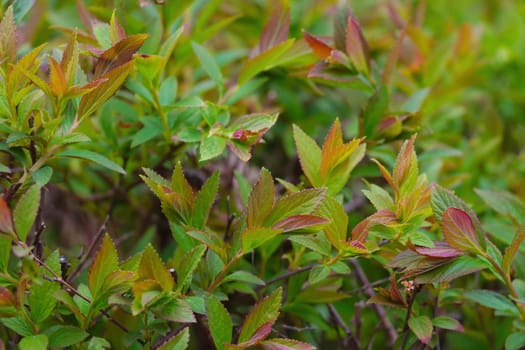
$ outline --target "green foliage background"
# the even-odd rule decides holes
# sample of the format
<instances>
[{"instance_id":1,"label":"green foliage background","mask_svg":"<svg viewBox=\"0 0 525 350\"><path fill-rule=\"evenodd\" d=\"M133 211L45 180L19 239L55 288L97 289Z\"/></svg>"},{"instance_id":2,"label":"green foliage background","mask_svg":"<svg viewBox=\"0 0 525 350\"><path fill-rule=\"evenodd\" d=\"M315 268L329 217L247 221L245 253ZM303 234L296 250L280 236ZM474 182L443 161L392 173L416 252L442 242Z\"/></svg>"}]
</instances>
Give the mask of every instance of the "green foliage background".
<instances>
[{"instance_id":1,"label":"green foliage background","mask_svg":"<svg viewBox=\"0 0 525 350\"><path fill-rule=\"evenodd\" d=\"M521 82L525 66L525 3L510 0L492 1L392 1L388 0L352 1L350 7L368 43L372 70L364 85L352 86L308 78L308 72L319 60L304 39L305 32L325 38L334 35L333 20L342 14L335 1L289 1L291 47L283 56L247 77L245 65L279 2L234 0L158 1L82 1L87 12L82 12L75 1L14 1L19 57L46 42L45 54L59 58L76 27L83 50L80 65L89 66L89 50L96 46L108 49L112 44L109 27L113 12L127 35L149 34L134 59L135 65L123 87L94 113L84 117L76 130L92 140L70 148L77 153L50 159L49 167L25 182L20 180L34 164L18 150L13 130L2 125L0 187L5 194L19 180L24 190L41 177L46 178L40 209L47 225L42 236L46 259L57 247L70 261L73 272L100 230L111 233L122 261L154 246L168 267L180 267L186 248L180 240L185 230L163 215L154 187L165 182L146 172L147 185L138 177L150 168L168 180L179 161L191 186L199 189L211 176L219 192L206 224L218 232L235 232L235 218L243 217L246 200L263 167L282 180L276 189L281 195L294 184L301 189L311 183L298 158L293 123L321 144L337 116L345 140L366 136L367 153L337 196L349 217L349 231L375 211L362 191L372 184L389 187L373 159L393 170L403 142L417 132L416 147L420 175L453 191L474 209L494 246L504 252L514 239L516 225L523 231L523 222L505 214L506 192L523 207L525 175L525 87ZM281 313L288 315L273 330L276 335L301 340L323 349L340 347L346 330L335 322L332 307L359 332L362 346L380 349L388 345L388 332L376 330L381 317L366 301L369 297L355 275L356 267L346 263L337 270L313 270L322 277L306 272L290 280L298 294L304 283L327 281L331 294L304 293L302 303L284 305ZM415 303L416 316L423 316L439 299L444 314L460 321L465 332L446 331L437 336L443 349L501 349L510 333L523 337L524 321L504 307L492 307L476 294L465 297L465 291L478 290L501 293L511 305L503 282L486 269L469 277L443 284L436 282ZM261 297L259 280L268 281L286 271L302 268L318 258L313 251L305 259L291 241L281 240L235 262L235 270L251 272L220 290L207 305L219 322L226 322L220 304L233 295L227 306L240 312L232 314L233 324L239 328L245 315ZM88 333L107 340L116 348L133 347L133 339L155 340L174 328L156 320L149 324L139 317L126 317L121 309L115 312L132 331L122 340L113 325L95 326ZM371 114L371 97L381 84L383 72L397 46L399 52L386 85L390 95L379 117L400 116L396 129L365 133L363 123ZM360 269L375 286L387 287L391 270L383 266L400 248L359 261ZM252 131L233 151L225 145L244 129L234 122L239 116L261 113ZM522 299L525 295L525 254L522 246L514 259L513 281ZM210 329L212 336L197 327L191 330L190 349L208 346L222 330ZM388 309L388 316L400 334L408 331L404 310ZM176 43L164 66L152 57L166 51L166 42L176 37ZM2 327L0 334L6 348L13 337L12 327ZM423 348L416 326L411 326L411 346ZM78 280L93 293L86 269L79 269ZM38 271L38 266L10 261L10 268ZM104 349L94 340L76 346L83 349ZM91 36L86 25L88 12L97 21ZM197 270L203 286L208 273L202 265ZM64 108L64 124L73 125L73 116ZM328 272L344 276L332 284ZM36 73L46 78L49 62ZM4 15L12 0L1 2ZM95 152L104 158L83 154L79 150ZM218 254L207 256L209 268ZM350 69L352 75L367 76L363 72ZM211 175L220 170L220 181ZM208 334L208 340L199 339L199 334ZM57 319L72 317L65 312ZM495 194L477 190L502 191ZM337 72L342 77L349 71Z\"/></svg>"}]
</instances>

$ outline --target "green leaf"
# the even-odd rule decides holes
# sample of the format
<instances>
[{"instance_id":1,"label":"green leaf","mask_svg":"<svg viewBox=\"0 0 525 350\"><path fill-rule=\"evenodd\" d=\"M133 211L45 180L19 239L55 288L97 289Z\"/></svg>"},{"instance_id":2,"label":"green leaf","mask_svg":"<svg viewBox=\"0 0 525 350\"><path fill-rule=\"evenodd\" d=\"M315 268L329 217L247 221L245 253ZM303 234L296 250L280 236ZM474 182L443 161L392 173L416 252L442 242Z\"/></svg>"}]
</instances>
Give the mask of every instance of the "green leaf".
<instances>
[{"instance_id":1,"label":"green leaf","mask_svg":"<svg viewBox=\"0 0 525 350\"><path fill-rule=\"evenodd\" d=\"M277 319L282 300L282 288L278 288L276 291L256 304L246 317L243 323L240 333L238 341L240 343L248 341L259 328L264 324L269 323L273 324Z\"/></svg>"},{"instance_id":2,"label":"green leaf","mask_svg":"<svg viewBox=\"0 0 525 350\"><path fill-rule=\"evenodd\" d=\"M266 283L258 277L251 273L246 271L234 271L234 272L226 276L222 281L222 283L234 281L241 282L249 284L253 284L262 286Z\"/></svg>"},{"instance_id":3,"label":"green leaf","mask_svg":"<svg viewBox=\"0 0 525 350\"><path fill-rule=\"evenodd\" d=\"M166 302L161 303L152 308L152 311L159 317L166 320L174 322L183 323L193 323L197 321L189 304L183 299L169 298L171 299Z\"/></svg>"},{"instance_id":4,"label":"green leaf","mask_svg":"<svg viewBox=\"0 0 525 350\"><path fill-rule=\"evenodd\" d=\"M268 70L278 65L279 64L279 60L292 46L295 40L296 39L289 39L263 52L258 55L251 58L246 62L241 70L239 77L238 85L242 85L262 71Z\"/></svg>"},{"instance_id":5,"label":"green leaf","mask_svg":"<svg viewBox=\"0 0 525 350\"><path fill-rule=\"evenodd\" d=\"M262 226L264 221L272 210L274 202L275 190L274 182L270 173L267 169L263 168L261 171L260 177L249 196L247 211L247 228L258 227Z\"/></svg>"},{"instance_id":6,"label":"green leaf","mask_svg":"<svg viewBox=\"0 0 525 350\"><path fill-rule=\"evenodd\" d=\"M95 300L99 294L103 293L102 287L107 276L118 270L119 261L118 258L117 251L109 235L106 234L99 250L90 268L88 278L88 283L89 289Z\"/></svg>"},{"instance_id":7,"label":"green leaf","mask_svg":"<svg viewBox=\"0 0 525 350\"><path fill-rule=\"evenodd\" d=\"M309 283L314 284L323 280L327 277L328 277L331 271L332 270L328 267L323 265L318 265L311 269L309 273L308 280Z\"/></svg>"},{"instance_id":8,"label":"green leaf","mask_svg":"<svg viewBox=\"0 0 525 350\"><path fill-rule=\"evenodd\" d=\"M89 342L87 350L99 350L110 349L111 345L106 339L98 337L92 337Z\"/></svg>"},{"instance_id":9,"label":"green leaf","mask_svg":"<svg viewBox=\"0 0 525 350\"><path fill-rule=\"evenodd\" d=\"M489 290L472 290L464 293L463 296L467 299L475 302L486 307L519 317L519 311L515 305L506 297L496 292Z\"/></svg>"},{"instance_id":10,"label":"green leaf","mask_svg":"<svg viewBox=\"0 0 525 350\"><path fill-rule=\"evenodd\" d=\"M329 243L324 236L320 235L295 235L287 238L291 241L308 248L312 250L325 256L331 256L331 248Z\"/></svg>"},{"instance_id":11,"label":"green leaf","mask_svg":"<svg viewBox=\"0 0 525 350\"><path fill-rule=\"evenodd\" d=\"M60 285L56 282L50 281L43 279L34 279L28 298L28 302L30 307L31 318L35 324L39 324L48 318L54 310L57 300L53 294L60 289ZM48 256L45 262L56 274L61 275L61 269L59 259L59 253L57 249L53 253ZM40 270L42 274L49 274L49 272L41 266Z\"/></svg>"},{"instance_id":12,"label":"green leaf","mask_svg":"<svg viewBox=\"0 0 525 350\"><path fill-rule=\"evenodd\" d=\"M196 269L204 254L206 250L206 245L198 245L186 253L183 257L180 262L179 269L177 270L178 276L177 291L183 291L188 288L191 283L193 271Z\"/></svg>"},{"instance_id":13,"label":"green leaf","mask_svg":"<svg viewBox=\"0 0 525 350\"><path fill-rule=\"evenodd\" d=\"M133 67L133 61L126 63L111 70L98 78L102 82L95 87L92 91L82 96L77 113L80 119L81 119L92 114L115 93L127 78Z\"/></svg>"},{"instance_id":14,"label":"green leaf","mask_svg":"<svg viewBox=\"0 0 525 350\"><path fill-rule=\"evenodd\" d=\"M384 189L372 183L369 190L362 190L363 194L368 198L377 211L383 209L394 210L394 203L392 198L388 192Z\"/></svg>"},{"instance_id":15,"label":"green leaf","mask_svg":"<svg viewBox=\"0 0 525 350\"><path fill-rule=\"evenodd\" d=\"M500 214L514 218L520 225L525 221L525 205L521 199L514 195L510 193L501 191L491 191L476 189L475 192L482 198L484 202L494 210Z\"/></svg>"},{"instance_id":16,"label":"green leaf","mask_svg":"<svg viewBox=\"0 0 525 350\"><path fill-rule=\"evenodd\" d=\"M201 63L202 68L205 70L222 92L224 86L223 77L219 67L215 60L205 48L201 45L193 41L192 40L191 44L196 55Z\"/></svg>"},{"instance_id":17,"label":"green leaf","mask_svg":"<svg viewBox=\"0 0 525 350\"><path fill-rule=\"evenodd\" d=\"M185 327L182 331L161 345L158 349L159 350L186 350L188 347L190 338L189 329L188 327Z\"/></svg>"},{"instance_id":18,"label":"green leaf","mask_svg":"<svg viewBox=\"0 0 525 350\"><path fill-rule=\"evenodd\" d=\"M197 194L195 198L192 220L193 226L200 229L204 228L206 222L211 208L215 200L217 193L219 184L220 176L220 171L215 171L212 176L208 179Z\"/></svg>"},{"instance_id":19,"label":"green leaf","mask_svg":"<svg viewBox=\"0 0 525 350\"><path fill-rule=\"evenodd\" d=\"M37 186L42 187L46 185L50 180L52 176L53 172L52 168L48 166L45 166L32 173L32 176Z\"/></svg>"},{"instance_id":20,"label":"green leaf","mask_svg":"<svg viewBox=\"0 0 525 350\"><path fill-rule=\"evenodd\" d=\"M408 322L409 327L421 342L428 345L432 337L432 333L433 327L432 322L428 316L419 316L417 317L411 317Z\"/></svg>"},{"instance_id":21,"label":"green leaf","mask_svg":"<svg viewBox=\"0 0 525 350\"><path fill-rule=\"evenodd\" d=\"M7 272L11 250L12 239L13 238L2 235L0 235L0 272Z\"/></svg>"},{"instance_id":22,"label":"green leaf","mask_svg":"<svg viewBox=\"0 0 525 350\"><path fill-rule=\"evenodd\" d=\"M241 239L242 241L242 249L244 253L250 252L252 250L260 246L269 240L275 237L284 231L281 229L266 228L262 227L263 228L248 228L243 231Z\"/></svg>"},{"instance_id":23,"label":"green leaf","mask_svg":"<svg viewBox=\"0 0 525 350\"><path fill-rule=\"evenodd\" d=\"M523 349L525 346L525 333L519 332L511 334L506 338L505 345L505 349L508 350L516 350Z\"/></svg>"},{"instance_id":24,"label":"green leaf","mask_svg":"<svg viewBox=\"0 0 525 350\"><path fill-rule=\"evenodd\" d=\"M510 275L512 264L516 255L517 254L522 242L525 240L525 230L517 232L514 237L511 243L505 252L502 261L502 267L505 272Z\"/></svg>"},{"instance_id":25,"label":"green leaf","mask_svg":"<svg viewBox=\"0 0 525 350\"><path fill-rule=\"evenodd\" d=\"M232 334L233 326L231 318L228 312L222 303L214 296L210 295L207 300L206 305L206 312L208 319L208 323L213 341L218 350L225 350L224 344L228 344L232 342Z\"/></svg>"},{"instance_id":26,"label":"green leaf","mask_svg":"<svg viewBox=\"0 0 525 350\"><path fill-rule=\"evenodd\" d=\"M151 244L147 244L149 245L145 248L139 265L138 272L139 279L150 279L158 282L164 291L168 292L173 290L175 284L173 279L170 273L166 268L164 264L159 256Z\"/></svg>"},{"instance_id":27,"label":"green leaf","mask_svg":"<svg viewBox=\"0 0 525 350\"><path fill-rule=\"evenodd\" d=\"M25 192L19 200L13 212L13 219L16 232L21 241L25 241L34 222L35 221L40 203L41 188L37 185L33 185Z\"/></svg>"},{"instance_id":28,"label":"green leaf","mask_svg":"<svg viewBox=\"0 0 525 350\"><path fill-rule=\"evenodd\" d=\"M79 343L83 341L89 334L83 330L79 328L71 326L56 326L46 330L49 340L49 347L56 348L63 348L71 346Z\"/></svg>"},{"instance_id":29,"label":"green leaf","mask_svg":"<svg viewBox=\"0 0 525 350\"><path fill-rule=\"evenodd\" d=\"M346 241L348 222L348 217L342 205L332 197L328 196L327 195L316 210L316 213L330 220L330 223L323 228L327 239L331 242L334 247L338 249L342 246L342 242Z\"/></svg>"},{"instance_id":30,"label":"green leaf","mask_svg":"<svg viewBox=\"0 0 525 350\"><path fill-rule=\"evenodd\" d=\"M21 316L16 316L18 317L6 318L1 318L0 321L3 325L20 335L23 336L31 336L33 335L33 331L31 325L26 319Z\"/></svg>"},{"instance_id":31,"label":"green leaf","mask_svg":"<svg viewBox=\"0 0 525 350\"><path fill-rule=\"evenodd\" d=\"M222 154L226 146L226 139L222 137L216 136L215 135L207 136L203 135L201 139L200 148L200 156L199 161L205 161L216 157Z\"/></svg>"},{"instance_id":32,"label":"green leaf","mask_svg":"<svg viewBox=\"0 0 525 350\"><path fill-rule=\"evenodd\" d=\"M64 157L77 158L89 160L109 169L124 175L126 174L126 171L120 166L114 162L110 160L104 156L98 153L86 150L75 150L71 149L59 153L55 156L60 157Z\"/></svg>"},{"instance_id":33,"label":"green leaf","mask_svg":"<svg viewBox=\"0 0 525 350\"><path fill-rule=\"evenodd\" d=\"M373 95L369 98L368 104L363 114L364 135L369 138L372 138L375 134L377 130L377 127L381 120L383 116L387 110L389 103L389 96L387 88L383 85L380 85Z\"/></svg>"},{"instance_id":34,"label":"green leaf","mask_svg":"<svg viewBox=\"0 0 525 350\"><path fill-rule=\"evenodd\" d=\"M315 188L313 189L307 189L281 197L276 204L264 222L264 226L270 227L291 216L310 214L315 210L326 196L326 188Z\"/></svg>"},{"instance_id":35,"label":"green leaf","mask_svg":"<svg viewBox=\"0 0 525 350\"><path fill-rule=\"evenodd\" d=\"M321 184L320 176L321 156L321 150L314 140L305 133L297 126L293 124L293 134L301 167L305 175L313 186L320 186Z\"/></svg>"},{"instance_id":36,"label":"green leaf","mask_svg":"<svg viewBox=\"0 0 525 350\"><path fill-rule=\"evenodd\" d=\"M461 256L450 263L443 266L440 266L428 272L419 275L414 278L415 282L421 284L441 282L448 282L456 278L473 273L488 267L488 264L478 258L467 256Z\"/></svg>"},{"instance_id":37,"label":"green leaf","mask_svg":"<svg viewBox=\"0 0 525 350\"><path fill-rule=\"evenodd\" d=\"M174 76L170 76L163 81L160 87L159 92L159 101L162 106L166 106L174 103L177 93L178 84L177 80Z\"/></svg>"},{"instance_id":38,"label":"green leaf","mask_svg":"<svg viewBox=\"0 0 525 350\"><path fill-rule=\"evenodd\" d=\"M162 134L163 130L162 124L159 118L143 118L144 127L141 129L133 136L131 144L131 148L135 147L144 143Z\"/></svg>"},{"instance_id":39,"label":"green leaf","mask_svg":"<svg viewBox=\"0 0 525 350\"><path fill-rule=\"evenodd\" d=\"M309 344L291 339L287 339L275 338L269 340L263 341L258 344L263 350L315 350L316 348Z\"/></svg>"},{"instance_id":40,"label":"green leaf","mask_svg":"<svg viewBox=\"0 0 525 350\"><path fill-rule=\"evenodd\" d=\"M432 322L435 327L456 331L463 332L464 328L456 319L446 316L438 316L433 319Z\"/></svg>"},{"instance_id":41,"label":"green leaf","mask_svg":"<svg viewBox=\"0 0 525 350\"><path fill-rule=\"evenodd\" d=\"M43 334L39 334L41 335L37 335L25 337L21 340L19 344L20 350L46 350L48 345L48 337Z\"/></svg>"}]
</instances>

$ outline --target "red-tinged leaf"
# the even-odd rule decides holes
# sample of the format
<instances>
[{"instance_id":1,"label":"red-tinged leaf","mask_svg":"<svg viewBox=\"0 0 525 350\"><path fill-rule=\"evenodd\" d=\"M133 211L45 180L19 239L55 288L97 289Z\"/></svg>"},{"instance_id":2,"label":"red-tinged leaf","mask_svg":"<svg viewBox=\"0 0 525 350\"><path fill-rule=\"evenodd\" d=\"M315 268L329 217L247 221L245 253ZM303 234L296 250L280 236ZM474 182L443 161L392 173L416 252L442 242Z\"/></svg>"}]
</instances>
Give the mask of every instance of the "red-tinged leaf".
<instances>
[{"instance_id":1,"label":"red-tinged leaf","mask_svg":"<svg viewBox=\"0 0 525 350\"><path fill-rule=\"evenodd\" d=\"M255 76L261 72L268 70L280 64L280 60L283 55L293 46L295 39L289 39L251 58L245 63L240 72L238 82L238 86L242 85Z\"/></svg>"},{"instance_id":2,"label":"red-tinged leaf","mask_svg":"<svg viewBox=\"0 0 525 350\"><path fill-rule=\"evenodd\" d=\"M525 239L525 230L517 232L512 242L507 249L503 257L502 264L503 269L505 273L510 274L513 261L519 249L521 244Z\"/></svg>"},{"instance_id":3,"label":"red-tinged leaf","mask_svg":"<svg viewBox=\"0 0 525 350\"><path fill-rule=\"evenodd\" d=\"M366 302L369 304L373 303L386 305L394 307L403 308L407 308L407 303L405 299L401 294L397 285L396 280L393 274L390 279L390 286L387 288L379 288L377 293Z\"/></svg>"},{"instance_id":4,"label":"red-tinged leaf","mask_svg":"<svg viewBox=\"0 0 525 350\"><path fill-rule=\"evenodd\" d=\"M101 77L111 70L124 64L132 60L133 56L139 49L147 38L148 34L136 34L123 39L104 52L98 59L94 66L94 77L97 78Z\"/></svg>"},{"instance_id":5,"label":"red-tinged leaf","mask_svg":"<svg viewBox=\"0 0 525 350\"><path fill-rule=\"evenodd\" d=\"M4 286L0 286L0 307L15 306L16 304L16 299L14 295L6 288Z\"/></svg>"},{"instance_id":6,"label":"red-tinged leaf","mask_svg":"<svg viewBox=\"0 0 525 350\"><path fill-rule=\"evenodd\" d=\"M369 84L360 77L354 74L350 74L346 71L332 68L329 63L322 61L313 66L308 73L307 77L311 80L332 86L341 87L345 87L363 91L366 92L371 92L372 90Z\"/></svg>"},{"instance_id":7,"label":"red-tinged leaf","mask_svg":"<svg viewBox=\"0 0 525 350\"><path fill-rule=\"evenodd\" d=\"M362 221L357 225L354 228L351 235L353 240L356 240L360 242L365 242L369 231L373 224L379 224L386 225L391 224L396 222L396 217L395 213L390 210L386 209L382 209Z\"/></svg>"},{"instance_id":8,"label":"red-tinged leaf","mask_svg":"<svg viewBox=\"0 0 525 350\"><path fill-rule=\"evenodd\" d=\"M272 177L269 171L263 168L259 179L252 191L248 200L247 215L247 224L248 228L262 226L266 218L272 210L274 203L274 197L275 189Z\"/></svg>"},{"instance_id":9,"label":"red-tinged leaf","mask_svg":"<svg viewBox=\"0 0 525 350\"><path fill-rule=\"evenodd\" d=\"M7 62L14 62L16 55L16 30L14 16L13 7L11 4L8 8L4 14L1 22L0 23L0 57L7 58Z\"/></svg>"},{"instance_id":10,"label":"red-tinged leaf","mask_svg":"<svg viewBox=\"0 0 525 350\"><path fill-rule=\"evenodd\" d=\"M355 18L351 14L348 19L346 30L346 51L352 63L357 70L364 73L368 76L370 69L370 61L368 45L363 35L359 24Z\"/></svg>"},{"instance_id":11,"label":"red-tinged leaf","mask_svg":"<svg viewBox=\"0 0 525 350\"><path fill-rule=\"evenodd\" d=\"M462 326L460 322L453 318L446 316L438 316L433 319L432 322L434 326L439 328L456 331L461 332L465 331L463 326Z\"/></svg>"},{"instance_id":12,"label":"red-tinged leaf","mask_svg":"<svg viewBox=\"0 0 525 350\"><path fill-rule=\"evenodd\" d=\"M372 159L373 162L375 162L379 169L383 177L391 187L392 188L396 191L396 187L393 180L392 176L388 170L377 160L376 159Z\"/></svg>"},{"instance_id":13,"label":"red-tinged leaf","mask_svg":"<svg viewBox=\"0 0 525 350\"><path fill-rule=\"evenodd\" d=\"M486 245L482 227L480 222L476 214L469 205L468 205L451 191L433 183L431 190L431 206L435 216L439 223L441 223L443 214L447 208L451 207L458 208L466 212L470 216L476 229L478 240L483 248L484 250Z\"/></svg>"},{"instance_id":14,"label":"red-tinged leaf","mask_svg":"<svg viewBox=\"0 0 525 350\"><path fill-rule=\"evenodd\" d=\"M49 85L53 95L58 97L62 97L66 91L68 87L68 83L66 81L64 74L61 67L57 61L53 57L49 57L50 77Z\"/></svg>"},{"instance_id":15,"label":"red-tinged leaf","mask_svg":"<svg viewBox=\"0 0 525 350\"><path fill-rule=\"evenodd\" d=\"M342 254L342 256L346 258L358 256L367 255L370 253L366 247L360 242L355 240L351 240L353 241L349 241L343 242L342 246L339 248Z\"/></svg>"},{"instance_id":16,"label":"red-tinged leaf","mask_svg":"<svg viewBox=\"0 0 525 350\"><path fill-rule=\"evenodd\" d=\"M308 189L298 192L286 195L280 198L264 222L264 227L270 227L290 216L310 214L314 211L326 196L326 188L316 188L314 189Z\"/></svg>"},{"instance_id":17,"label":"red-tinged leaf","mask_svg":"<svg viewBox=\"0 0 525 350\"><path fill-rule=\"evenodd\" d=\"M447 242L434 242L434 247L431 248L427 247L414 246L409 241L408 247L413 251L421 255L427 256L433 258L453 258L462 255L461 251L455 248L450 246Z\"/></svg>"},{"instance_id":18,"label":"red-tinged leaf","mask_svg":"<svg viewBox=\"0 0 525 350\"><path fill-rule=\"evenodd\" d=\"M175 284L172 276L165 266L158 254L153 247L149 244L143 251L141 260L139 264L138 271L138 276L139 280L153 280L157 282L161 287L163 291L168 292L173 290Z\"/></svg>"},{"instance_id":19,"label":"red-tinged leaf","mask_svg":"<svg viewBox=\"0 0 525 350\"><path fill-rule=\"evenodd\" d=\"M247 253L256 248L260 246L269 240L282 233L283 231L282 229L274 228L267 228L263 227L259 228L255 227L244 229L241 235L242 247L243 252Z\"/></svg>"},{"instance_id":20,"label":"red-tinged leaf","mask_svg":"<svg viewBox=\"0 0 525 350\"><path fill-rule=\"evenodd\" d=\"M3 197L0 197L0 232L7 233L5 234L13 235L14 233L14 228L11 210L7 204L7 203Z\"/></svg>"},{"instance_id":21,"label":"red-tinged leaf","mask_svg":"<svg viewBox=\"0 0 525 350\"><path fill-rule=\"evenodd\" d=\"M24 87L27 82L26 79L28 79L23 72L27 72L35 76L35 73L39 68L38 64L36 64L38 56L45 46L45 44L42 44L28 53L16 62L16 64L12 67L13 71L8 75L7 82L7 91L12 94ZM41 81L43 80L37 77L39 80ZM40 84L43 85L48 85L46 84Z\"/></svg>"},{"instance_id":22,"label":"red-tinged leaf","mask_svg":"<svg viewBox=\"0 0 525 350\"><path fill-rule=\"evenodd\" d=\"M107 73L100 77L100 79L108 79L101 83L92 91L82 97L77 113L81 119L92 114L115 93L124 82L133 67L133 62L131 61L107 72Z\"/></svg>"},{"instance_id":23,"label":"red-tinged leaf","mask_svg":"<svg viewBox=\"0 0 525 350\"><path fill-rule=\"evenodd\" d=\"M402 27L402 30L392 49L388 55L387 60L384 67L382 75L382 82L384 85L388 85L392 74L397 63L399 58L403 42L405 39L407 31L406 27Z\"/></svg>"},{"instance_id":24,"label":"red-tinged leaf","mask_svg":"<svg viewBox=\"0 0 525 350\"><path fill-rule=\"evenodd\" d=\"M72 98L82 96L88 94L101 84L107 81L108 81L107 77L106 79L97 79L89 83L82 86L71 86L64 95L64 98Z\"/></svg>"},{"instance_id":25,"label":"red-tinged leaf","mask_svg":"<svg viewBox=\"0 0 525 350\"><path fill-rule=\"evenodd\" d=\"M405 190L409 192L415 186L418 175L418 167L416 155L414 149L414 144L416 135L413 135L410 140L404 142L396 159L393 174L393 181L397 189L402 192Z\"/></svg>"},{"instance_id":26,"label":"red-tinged leaf","mask_svg":"<svg viewBox=\"0 0 525 350\"><path fill-rule=\"evenodd\" d=\"M88 31L91 35L94 35L93 28L93 23L95 20L89 12L85 5L83 4L82 0L77 0L77 7L78 13L82 22Z\"/></svg>"},{"instance_id":27,"label":"red-tinged leaf","mask_svg":"<svg viewBox=\"0 0 525 350\"><path fill-rule=\"evenodd\" d=\"M325 224L329 223L329 220L323 217L318 216L314 215L294 215L280 221L273 226L274 228L281 229L285 232L293 231L314 226L321 226Z\"/></svg>"},{"instance_id":28,"label":"red-tinged leaf","mask_svg":"<svg viewBox=\"0 0 525 350\"><path fill-rule=\"evenodd\" d=\"M343 145L343 136L340 122L338 117L336 119L329 130L323 144L322 151L323 158L329 155L330 152L332 152L340 146Z\"/></svg>"},{"instance_id":29,"label":"red-tinged leaf","mask_svg":"<svg viewBox=\"0 0 525 350\"><path fill-rule=\"evenodd\" d=\"M90 268L88 276L88 285L94 299L96 299L99 294L103 293L102 287L107 276L118 270L118 263L119 265L117 251L109 235L107 233L104 237L102 244Z\"/></svg>"},{"instance_id":30,"label":"red-tinged leaf","mask_svg":"<svg viewBox=\"0 0 525 350\"><path fill-rule=\"evenodd\" d=\"M258 328L256 332L254 333L250 339L245 342L238 344L238 346L247 347L253 346L257 344L266 338L270 334L272 330L273 322L267 322Z\"/></svg>"},{"instance_id":31,"label":"red-tinged leaf","mask_svg":"<svg viewBox=\"0 0 525 350\"><path fill-rule=\"evenodd\" d=\"M250 54L250 58L254 57L286 41L289 32L290 22L290 10L288 6L280 2L273 11L268 22L266 24L262 31L260 41L258 45Z\"/></svg>"},{"instance_id":32,"label":"red-tinged leaf","mask_svg":"<svg viewBox=\"0 0 525 350\"><path fill-rule=\"evenodd\" d=\"M303 32L303 35L306 41L312 50L318 57L322 59L326 59L331 56L331 51L332 53L333 48L324 42L320 37L312 35L307 32Z\"/></svg>"},{"instance_id":33,"label":"red-tinged leaf","mask_svg":"<svg viewBox=\"0 0 525 350\"><path fill-rule=\"evenodd\" d=\"M272 339L262 342L258 345L264 350L315 350L316 348L309 344L295 340L289 339L274 338L276 339Z\"/></svg>"},{"instance_id":34,"label":"red-tinged leaf","mask_svg":"<svg viewBox=\"0 0 525 350\"><path fill-rule=\"evenodd\" d=\"M433 327L432 322L428 316L420 316L416 317L411 317L408 322L409 327L421 342L428 345L432 337Z\"/></svg>"},{"instance_id":35,"label":"red-tinged leaf","mask_svg":"<svg viewBox=\"0 0 525 350\"><path fill-rule=\"evenodd\" d=\"M348 217L341 204L331 196L327 196L319 206L315 213L329 219L329 224L324 227L324 230L326 237L335 248L339 249L346 240L348 224Z\"/></svg>"},{"instance_id":36,"label":"red-tinged leaf","mask_svg":"<svg viewBox=\"0 0 525 350\"><path fill-rule=\"evenodd\" d=\"M269 296L258 302L245 318L241 329L238 341L240 343L248 341L256 332L261 326L267 323L273 324L278 318L282 300L282 288L279 288Z\"/></svg>"},{"instance_id":37,"label":"red-tinged leaf","mask_svg":"<svg viewBox=\"0 0 525 350\"><path fill-rule=\"evenodd\" d=\"M116 43L126 38L126 35L118 20L116 15L116 11L113 11L110 21L110 36L112 43Z\"/></svg>"},{"instance_id":38,"label":"red-tinged leaf","mask_svg":"<svg viewBox=\"0 0 525 350\"><path fill-rule=\"evenodd\" d=\"M175 206L173 207L180 211L182 217L189 223L191 217L194 205L194 194L193 189L189 183L184 175L181 163L179 161L175 167L171 179L171 190L177 195L178 199Z\"/></svg>"},{"instance_id":39,"label":"red-tinged leaf","mask_svg":"<svg viewBox=\"0 0 525 350\"><path fill-rule=\"evenodd\" d=\"M445 239L449 245L461 251L467 251L476 253L480 251L480 246L477 239L476 230L469 215L463 210L451 207L451 208L446 209L443 215L442 227L442 231Z\"/></svg>"},{"instance_id":40,"label":"red-tinged leaf","mask_svg":"<svg viewBox=\"0 0 525 350\"><path fill-rule=\"evenodd\" d=\"M321 186L321 181L319 172L322 156L321 157L322 151L313 139L305 133L302 129L295 125L293 125L293 135L299 159L303 172L313 186Z\"/></svg>"},{"instance_id":41,"label":"red-tinged leaf","mask_svg":"<svg viewBox=\"0 0 525 350\"><path fill-rule=\"evenodd\" d=\"M72 35L71 40L66 47L64 51L60 65L66 81L68 86L74 84L75 80L75 74L78 67L79 57L79 49L77 39L77 30Z\"/></svg>"}]
</instances>

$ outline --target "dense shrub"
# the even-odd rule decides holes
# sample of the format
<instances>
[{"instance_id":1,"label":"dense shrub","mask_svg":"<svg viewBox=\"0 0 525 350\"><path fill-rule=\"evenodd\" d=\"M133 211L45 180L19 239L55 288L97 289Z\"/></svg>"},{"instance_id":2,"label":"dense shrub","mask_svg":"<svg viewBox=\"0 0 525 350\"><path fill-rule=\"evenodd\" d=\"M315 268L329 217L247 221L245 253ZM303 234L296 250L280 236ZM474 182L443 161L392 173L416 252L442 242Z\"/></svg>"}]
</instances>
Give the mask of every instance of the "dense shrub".
<instances>
[{"instance_id":1,"label":"dense shrub","mask_svg":"<svg viewBox=\"0 0 525 350\"><path fill-rule=\"evenodd\" d=\"M348 5L331 1L44 1L2 1L0 41L0 348L147 349L423 349L520 348L525 345L525 289L522 242L525 238L524 168L521 70L525 7L510 1L366 1Z\"/></svg>"}]
</instances>

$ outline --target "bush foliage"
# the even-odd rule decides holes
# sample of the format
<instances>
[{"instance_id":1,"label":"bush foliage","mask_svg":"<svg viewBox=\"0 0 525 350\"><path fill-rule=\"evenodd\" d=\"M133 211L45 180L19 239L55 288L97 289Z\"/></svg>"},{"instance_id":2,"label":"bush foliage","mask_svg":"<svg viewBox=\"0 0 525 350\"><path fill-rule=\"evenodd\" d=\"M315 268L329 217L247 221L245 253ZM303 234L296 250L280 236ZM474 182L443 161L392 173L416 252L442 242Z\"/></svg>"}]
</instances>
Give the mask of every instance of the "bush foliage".
<instances>
[{"instance_id":1,"label":"bush foliage","mask_svg":"<svg viewBox=\"0 0 525 350\"><path fill-rule=\"evenodd\" d=\"M344 349L518 349L525 346L525 207L523 138L525 123L519 112L524 105L521 80L525 6L511 1L355 1L351 7L343 1L191 1L49 1L17 0L1 2L0 36L0 349L252 349L277 350Z\"/></svg>"}]
</instances>

